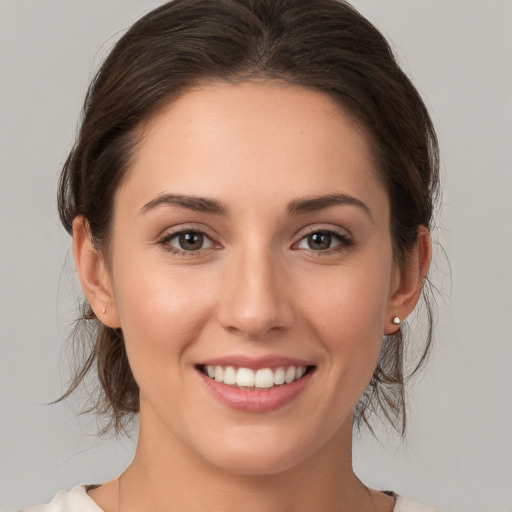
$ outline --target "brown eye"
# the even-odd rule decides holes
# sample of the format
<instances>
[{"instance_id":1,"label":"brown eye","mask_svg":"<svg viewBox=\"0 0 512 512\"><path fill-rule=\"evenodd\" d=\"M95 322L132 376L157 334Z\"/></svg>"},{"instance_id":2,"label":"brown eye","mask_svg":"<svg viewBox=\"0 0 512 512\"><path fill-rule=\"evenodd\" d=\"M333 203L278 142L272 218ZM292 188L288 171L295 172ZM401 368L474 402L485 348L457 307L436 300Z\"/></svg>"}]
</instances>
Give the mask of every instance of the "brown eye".
<instances>
[{"instance_id":1,"label":"brown eye","mask_svg":"<svg viewBox=\"0 0 512 512\"><path fill-rule=\"evenodd\" d=\"M309 248L316 250L322 250L329 249L331 246L332 236L328 233L315 233L308 235L307 239Z\"/></svg>"},{"instance_id":2,"label":"brown eye","mask_svg":"<svg viewBox=\"0 0 512 512\"><path fill-rule=\"evenodd\" d=\"M197 250L202 248L203 242L203 235L199 233L195 233L186 233L179 235L179 239L178 237L180 248L186 250Z\"/></svg>"},{"instance_id":3,"label":"brown eye","mask_svg":"<svg viewBox=\"0 0 512 512\"><path fill-rule=\"evenodd\" d=\"M327 231L317 231L309 234L301 239L298 245L298 249L305 249L315 251L325 251L339 246L342 244L348 244L348 242L343 235Z\"/></svg>"},{"instance_id":4,"label":"brown eye","mask_svg":"<svg viewBox=\"0 0 512 512\"><path fill-rule=\"evenodd\" d=\"M176 249L184 251L197 251L208 248L212 246L212 242L207 236L200 232L190 231L181 232L174 235L168 239L168 244Z\"/></svg>"}]
</instances>

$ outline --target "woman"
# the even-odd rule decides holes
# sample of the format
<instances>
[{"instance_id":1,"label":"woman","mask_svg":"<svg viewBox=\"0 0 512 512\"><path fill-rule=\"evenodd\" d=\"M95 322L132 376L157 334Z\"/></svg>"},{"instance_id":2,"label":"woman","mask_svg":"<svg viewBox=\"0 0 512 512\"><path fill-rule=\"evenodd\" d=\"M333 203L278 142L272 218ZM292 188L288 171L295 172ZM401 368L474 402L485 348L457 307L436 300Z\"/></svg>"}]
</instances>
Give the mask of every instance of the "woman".
<instances>
[{"instance_id":1,"label":"woman","mask_svg":"<svg viewBox=\"0 0 512 512\"><path fill-rule=\"evenodd\" d=\"M134 413L139 413L140 432L135 459L119 477L102 485L77 488L34 510L131 511L187 510L396 511L432 510L392 493L368 489L353 473L351 455L353 423L365 423L378 411L403 432L405 428L403 385L403 323L420 298L431 255L430 229L438 178L436 137L422 100L396 63L386 41L369 22L346 4L330 0L176 0L159 7L136 23L114 48L88 91L81 130L61 176L59 205L62 223L73 236L74 258L86 301L83 322L94 338L94 349L66 394L70 394L95 364L103 392L97 402L97 412L111 416L111 426L119 432Z\"/></svg>"}]
</instances>

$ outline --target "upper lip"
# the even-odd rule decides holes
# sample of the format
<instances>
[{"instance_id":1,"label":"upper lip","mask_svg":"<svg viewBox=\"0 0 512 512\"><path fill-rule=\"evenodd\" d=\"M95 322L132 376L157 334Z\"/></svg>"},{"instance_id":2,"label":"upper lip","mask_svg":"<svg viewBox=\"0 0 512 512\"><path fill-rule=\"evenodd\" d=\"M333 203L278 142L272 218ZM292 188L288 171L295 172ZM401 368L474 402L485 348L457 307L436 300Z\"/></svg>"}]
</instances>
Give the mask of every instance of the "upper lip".
<instances>
[{"instance_id":1,"label":"upper lip","mask_svg":"<svg viewBox=\"0 0 512 512\"><path fill-rule=\"evenodd\" d=\"M226 367L230 366L238 368L247 368L255 370L263 368L270 368L289 367L293 366L297 367L313 365L311 361L285 356L275 355L270 355L259 357L252 357L241 355L227 355L225 356L209 359L197 363L197 366L221 366Z\"/></svg>"}]
</instances>

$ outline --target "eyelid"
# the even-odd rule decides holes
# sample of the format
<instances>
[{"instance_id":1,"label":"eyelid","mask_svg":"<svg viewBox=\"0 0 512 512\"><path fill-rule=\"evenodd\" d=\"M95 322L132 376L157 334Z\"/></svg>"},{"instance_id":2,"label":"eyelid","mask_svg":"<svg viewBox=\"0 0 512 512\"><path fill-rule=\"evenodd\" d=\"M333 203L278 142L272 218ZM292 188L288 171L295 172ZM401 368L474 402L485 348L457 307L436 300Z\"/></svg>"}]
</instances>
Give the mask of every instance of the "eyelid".
<instances>
[{"instance_id":1,"label":"eyelid","mask_svg":"<svg viewBox=\"0 0 512 512\"><path fill-rule=\"evenodd\" d=\"M164 229L162 229L159 235L156 236L157 240L160 240L169 236L174 236L181 233L191 232L200 233L213 240L219 238L214 231L210 228L202 224L191 223L185 222L187 223L180 223L172 226L168 226Z\"/></svg>"},{"instance_id":2,"label":"eyelid","mask_svg":"<svg viewBox=\"0 0 512 512\"><path fill-rule=\"evenodd\" d=\"M324 224L318 223L316 224L307 226L297 231L294 237L295 238L300 240L309 235L313 233L321 232L333 234L343 238L352 240L353 236L349 230L343 227L331 224Z\"/></svg>"},{"instance_id":3,"label":"eyelid","mask_svg":"<svg viewBox=\"0 0 512 512\"><path fill-rule=\"evenodd\" d=\"M328 227L323 227L318 225L316 226L309 226L298 235L298 240L292 244L292 249L311 252L317 255L327 254L341 251L353 244L353 239L351 234L346 229L332 226ZM301 242L310 235L316 233L322 233L331 235L337 238L339 242L336 246L323 250L316 250L297 247Z\"/></svg>"},{"instance_id":4,"label":"eyelid","mask_svg":"<svg viewBox=\"0 0 512 512\"><path fill-rule=\"evenodd\" d=\"M178 241L180 237L185 234L191 234L191 233L199 235L202 237L202 241L206 243L208 247L201 247L200 249L187 251L184 252L200 252L198 251L211 248L214 242L209 236L202 232L196 231L184 230L186 231L180 231L176 233L167 235L165 238L168 244L178 250L183 250L179 247L174 246L171 242L177 239Z\"/></svg>"},{"instance_id":5,"label":"eyelid","mask_svg":"<svg viewBox=\"0 0 512 512\"><path fill-rule=\"evenodd\" d=\"M217 237L213 236L209 233L210 229L204 227L200 227L192 224L180 224L176 226L168 228L157 238L156 243L164 247L167 251L177 254L183 254L190 257L203 255L207 251L217 250L223 248L222 244L216 241ZM312 252L318 255L340 251L353 244L353 239L351 233L345 228L338 226L314 225L301 229L295 236L296 241L292 244L291 249ZM193 250L180 249L169 244L169 241L183 233L197 233L202 235L211 242L209 247ZM298 244L303 241L306 237L315 233L324 233L334 236L339 242L336 246L322 250L317 250L298 247Z\"/></svg>"},{"instance_id":6,"label":"eyelid","mask_svg":"<svg viewBox=\"0 0 512 512\"><path fill-rule=\"evenodd\" d=\"M165 230L157 239L156 243L161 246L167 251L173 254L182 255L189 257L200 256L204 255L206 251L216 250L223 247L222 245L216 241L212 235L208 233L209 230L204 228L192 225L185 225L182 224ZM172 246L169 242L176 237L185 233L196 233L200 234L210 241L210 246L196 250L187 250Z\"/></svg>"}]
</instances>

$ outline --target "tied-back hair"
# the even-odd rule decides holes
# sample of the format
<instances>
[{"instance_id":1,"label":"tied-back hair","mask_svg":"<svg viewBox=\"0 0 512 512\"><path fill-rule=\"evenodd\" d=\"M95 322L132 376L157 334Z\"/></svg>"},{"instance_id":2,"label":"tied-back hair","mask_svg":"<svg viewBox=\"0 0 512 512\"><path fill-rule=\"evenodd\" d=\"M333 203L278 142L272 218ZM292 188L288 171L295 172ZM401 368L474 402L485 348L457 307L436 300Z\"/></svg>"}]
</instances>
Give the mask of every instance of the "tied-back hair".
<instances>
[{"instance_id":1,"label":"tied-back hair","mask_svg":"<svg viewBox=\"0 0 512 512\"><path fill-rule=\"evenodd\" d=\"M417 241L420 225L431 229L438 188L439 161L436 135L427 110L417 91L400 68L387 41L373 25L346 2L334 0L174 0L159 7L136 22L115 45L97 73L89 88L83 109L81 126L74 146L65 163L60 180L58 200L60 218L67 231L72 234L73 218L83 215L89 225L91 240L109 264L109 245L114 195L123 180L141 137L142 128L169 104L196 85L212 82L277 81L322 92L340 104L348 115L364 130L381 180L389 196L391 209L390 227L395 261L400 266L407 265L409 254ZM139 389L128 364L122 329L108 328L97 319L89 304L85 302L72 336L80 354L74 377L61 399L70 395L91 371L97 371L98 386L89 410L107 418L103 433L113 428L117 432L124 430L132 416L139 411ZM406 427L404 383L424 362L431 346L433 317L428 281L423 289L427 326L420 357L410 370L405 369L404 358L407 342L403 326L393 335L384 337L380 358L370 383L355 409L355 423L369 425L373 414L384 416L403 435Z\"/></svg>"}]
</instances>

